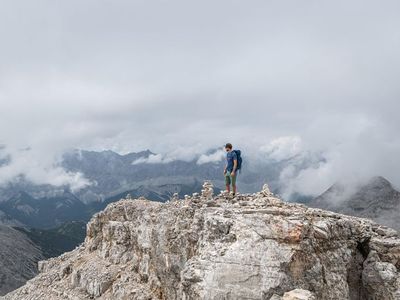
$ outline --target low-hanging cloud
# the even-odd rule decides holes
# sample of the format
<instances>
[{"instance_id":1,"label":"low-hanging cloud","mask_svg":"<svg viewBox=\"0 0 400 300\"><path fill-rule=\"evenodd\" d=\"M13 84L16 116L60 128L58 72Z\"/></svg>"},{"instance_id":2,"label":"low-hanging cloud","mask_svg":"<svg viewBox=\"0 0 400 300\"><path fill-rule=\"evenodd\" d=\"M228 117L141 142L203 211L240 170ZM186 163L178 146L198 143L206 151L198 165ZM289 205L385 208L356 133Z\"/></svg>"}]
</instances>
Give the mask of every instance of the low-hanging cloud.
<instances>
[{"instance_id":1,"label":"low-hanging cloud","mask_svg":"<svg viewBox=\"0 0 400 300\"><path fill-rule=\"evenodd\" d=\"M287 159L289 159L298 155L303 151L302 146L302 141L300 137L296 136L284 136L272 140L266 145L261 146L260 151L265 153L269 159L277 161L281 161Z\"/></svg>"},{"instance_id":2,"label":"low-hanging cloud","mask_svg":"<svg viewBox=\"0 0 400 300\"><path fill-rule=\"evenodd\" d=\"M179 159L201 163L218 158L218 154L202 156L209 149L219 148L227 142L244 151L245 155L260 159L268 158L278 160L299 156L312 152L323 156L325 160L302 169L289 167L282 172L281 180L287 191L318 194L334 182L360 176L383 175L399 186L400 120L398 116L400 89L397 81L400 76L399 1L339 1L328 3L310 1L289 3L256 1L251 4L237 1L202 2L172 1L159 3L130 1L36 1L6 1L0 13L2 44L0 51L0 144L5 144L13 159L6 169L1 170L3 182L14 176L6 175L23 173L36 182L75 183L78 187L88 183L78 174L68 174L57 168L57 162L64 151L75 148L95 150L111 149L123 153L150 149L157 154L149 157L146 162L166 162ZM30 147L27 158L20 158L19 150Z\"/></svg>"},{"instance_id":3,"label":"low-hanging cloud","mask_svg":"<svg viewBox=\"0 0 400 300\"><path fill-rule=\"evenodd\" d=\"M224 154L223 150L218 150L210 154L203 154L198 158L197 163L199 165L207 163L220 162L225 156L225 152Z\"/></svg>"},{"instance_id":4,"label":"low-hanging cloud","mask_svg":"<svg viewBox=\"0 0 400 300\"><path fill-rule=\"evenodd\" d=\"M224 158L224 152L221 150L212 151L211 149L211 153L207 154L203 153L209 150L208 148L205 149L198 145L193 147L188 146L186 147L178 146L171 151L165 152L161 154L151 154L147 157L143 157L139 158L132 162L132 165L135 165L145 163L153 164L164 163L169 163L178 160L187 162L196 161L197 164L201 164L220 161Z\"/></svg>"},{"instance_id":5,"label":"low-hanging cloud","mask_svg":"<svg viewBox=\"0 0 400 300\"><path fill-rule=\"evenodd\" d=\"M132 162L132 165L134 165L146 163L152 164L165 163L171 162L171 160L167 159L164 158L162 154L152 154L147 157L143 157L139 158Z\"/></svg>"},{"instance_id":6,"label":"low-hanging cloud","mask_svg":"<svg viewBox=\"0 0 400 300\"><path fill-rule=\"evenodd\" d=\"M290 166L281 173L281 181L285 186L285 190L286 196L296 192L307 195L317 195L322 192L335 182L346 185L350 191L356 186L367 182L371 177L380 175L386 177L396 185L399 186L399 177L396 175L400 167L400 160L396 158L396 154L400 147L400 141L396 136L391 134L389 128L381 128L388 126L382 122L370 120L362 126L349 128L346 139L343 134L338 141L325 144L330 147L320 148L324 159L320 160L308 167L296 172ZM314 143L311 143L311 149L318 149Z\"/></svg>"},{"instance_id":7,"label":"low-hanging cloud","mask_svg":"<svg viewBox=\"0 0 400 300\"><path fill-rule=\"evenodd\" d=\"M65 170L59 165L55 164L55 161L51 158L50 160L46 160L40 155L37 157L32 149L21 149L13 152L11 154L7 154L8 159L4 165L0 167L0 186L4 186L11 182L18 181L22 179L31 183L40 185L43 184L49 184L55 186L68 186L74 192L79 190L92 184L89 180L85 178L83 174L79 172L69 172ZM7 147L3 151L7 153Z\"/></svg>"}]
</instances>

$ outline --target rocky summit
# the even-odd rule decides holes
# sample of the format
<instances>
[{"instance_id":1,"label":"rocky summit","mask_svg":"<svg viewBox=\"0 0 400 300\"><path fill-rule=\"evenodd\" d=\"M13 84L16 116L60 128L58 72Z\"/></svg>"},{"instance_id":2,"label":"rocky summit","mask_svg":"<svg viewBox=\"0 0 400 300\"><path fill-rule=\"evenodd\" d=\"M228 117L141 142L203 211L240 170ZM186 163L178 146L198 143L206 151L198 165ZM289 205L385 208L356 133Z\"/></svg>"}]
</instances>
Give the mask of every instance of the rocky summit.
<instances>
[{"instance_id":1,"label":"rocky summit","mask_svg":"<svg viewBox=\"0 0 400 300\"><path fill-rule=\"evenodd\" d=\"M285 203L271 194L266 185L260 193L232 196L223 193L214 197L211 183L206 183L201 194L194 194L179 200L176 194L168 203L151 202L145 199L125 199L107 206L105 210L95 215L87 226L87 236L84 243L76 249L59 257L39 263L40 274L19 289L0 299L143 299L271 299L276 300L317 299L400 299L400 239L396 231L367 220L294 204Z\"/></svg>"}]
</instances>

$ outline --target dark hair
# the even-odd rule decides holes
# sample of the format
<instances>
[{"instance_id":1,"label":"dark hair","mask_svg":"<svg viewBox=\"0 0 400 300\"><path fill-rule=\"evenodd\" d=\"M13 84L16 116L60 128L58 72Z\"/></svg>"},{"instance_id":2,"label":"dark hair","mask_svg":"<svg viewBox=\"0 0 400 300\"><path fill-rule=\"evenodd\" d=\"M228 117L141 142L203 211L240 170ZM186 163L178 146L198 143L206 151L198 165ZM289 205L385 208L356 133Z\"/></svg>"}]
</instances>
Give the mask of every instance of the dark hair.
<instances>
[{"instance_id":1,"label":"dark hair","mask_svg":"<svg viewBox=\"0 0 400 300\"><path fill-rule=\"evenodd\" d=\"M231 143L227 143L225 146L225 148L232 149L233 147Z\"/></svg>"}]
</instances>

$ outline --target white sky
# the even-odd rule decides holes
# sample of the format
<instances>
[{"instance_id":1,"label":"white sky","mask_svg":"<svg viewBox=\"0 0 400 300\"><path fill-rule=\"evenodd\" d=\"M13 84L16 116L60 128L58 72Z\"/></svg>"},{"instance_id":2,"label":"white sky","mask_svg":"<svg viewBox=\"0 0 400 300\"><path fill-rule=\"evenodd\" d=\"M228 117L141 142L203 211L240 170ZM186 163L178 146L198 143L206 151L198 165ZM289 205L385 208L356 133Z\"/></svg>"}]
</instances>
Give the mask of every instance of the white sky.
<instances>
[{"instance_id":1,"label":"white sky","mask_svg":"<svg viewBox=\"0 0 400 300\"><path fill-rule=\"evenodd\" d=\"M139 151L148 148L157 153L173 153L176 158L224 144L228 140L253 154L274 147L276 156L280 158L300 145L303 150L322 151L329 161L318 169L307 170L299 177L286 179L294 189L321 190L334 181L347 176L384 175L400 187L400 136L399 100L400 92L400 1L167 1L69 0L27 1L1 1L0 20L0 143L5 144L14 155L14 169L0 170L0 181L31 169L51 169L55 158L68 148L111 149L121 152ZM18 150L31 146L28 158ZM63 174L65 180L77 180L74 174Z\"/></svg>"}]
</instances>

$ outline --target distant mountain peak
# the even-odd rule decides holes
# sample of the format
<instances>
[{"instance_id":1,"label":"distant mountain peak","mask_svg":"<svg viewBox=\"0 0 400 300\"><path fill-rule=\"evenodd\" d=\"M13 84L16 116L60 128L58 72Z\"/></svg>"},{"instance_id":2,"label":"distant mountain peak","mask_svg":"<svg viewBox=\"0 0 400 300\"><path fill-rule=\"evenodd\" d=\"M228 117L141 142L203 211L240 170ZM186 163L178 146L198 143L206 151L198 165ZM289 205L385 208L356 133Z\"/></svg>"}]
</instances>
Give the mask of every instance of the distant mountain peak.
<instances>
[{"instance_id":1,"label":"distant mountain peak","mask_svg":"<svg viewBox=\"0 0 400 300\"><path fill-rule=\"evenodd\" d=\"M104 150L99 153L101 153L106 155L117 156L121 156L120 154L112 150Z\"/></svg>"},{"instance_id":2,"label":"distant mountain peak","mask_svg":"<svg viewBox=\"0 0 400 300\"><path fill-rule=\"evenodd\" d=\"M152 155L156 154L154 153L148 149L146 149L146 150L138 152L139 155L139 153L142 154Z\"/></svg>"},{"instance_id":3,"label":"distant mountain peak","mask_svg":"<svg viewBox=\"0 0 400 300\"><path fill-rule=\"evenodd\" d=\"M392 188L392 184L385 178L381 176L374 176L376 177L372 177L365 186L366 187L381 187Z\"/></svg>"},{"instance_id":4,"label":"distant mountain peak","mask_svg":"<svg viewBox=\"0 0 400 300\"><path fill-rule=\"evenodd\" d=\"M383 188L389 189L393 189L392 184L385 178L381 176L374 176L366 181L358 182L347 182L341 181L335 183L330 187L321 195L334 193L337 194L345 193L349 193L353 192L353 194L363 190L377 189L378 188L385 189Z\"/></svg>"},{"instance_id":5,"label":"distant mountain peak","mask_svg":"<svg viewBox=\"0 0 400 300\"><path fill-rule=\"evenodd\" d=\"M370 218L385 225L392 227L396 229L400 229L400 220L398 216L400 215L400 192L393 188L392 184L385 178L381 176L376 176L363 183L353 184L336 183L323 193L308 203L309 206L316 207L350 215Z\"/></svg>"}]
</instances>

